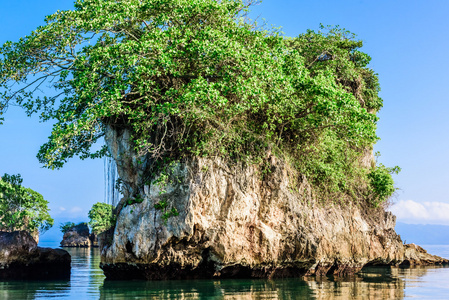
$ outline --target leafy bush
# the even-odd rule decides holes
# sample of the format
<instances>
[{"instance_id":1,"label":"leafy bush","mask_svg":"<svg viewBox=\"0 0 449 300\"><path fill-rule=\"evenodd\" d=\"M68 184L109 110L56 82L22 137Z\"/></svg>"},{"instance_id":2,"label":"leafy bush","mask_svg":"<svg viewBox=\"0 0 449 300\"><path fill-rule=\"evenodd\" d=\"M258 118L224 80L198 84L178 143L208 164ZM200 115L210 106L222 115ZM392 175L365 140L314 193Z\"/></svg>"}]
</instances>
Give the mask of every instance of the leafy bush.
<instances>
[{"instance_id":1,"label":"leafy bush","mask_svg":"<svg viewBox=\"0 0 449 300\"><path fill-rule=\"evenodd\" d=\"M67 222L63 223L60 223L60 229L62 233L65 233L69 231L76 231L81 234L88 234L89 232L88 223L86 222L81 222L77 224L76 224L72 222Z\"/></svg>"},{"instance_id":2,"label":"leafy bush","mask_svg":"<svg viewBox=\"0 0 449 300\"><path fill-rule=\"evenodd\" d=\"M391 174L397 174L401 171L399 167L387 168L383 164L379 164L378 166L372 169L368 176L372 188L374 193L372 200L373 204L377 206L389 198L396 190L394 186L394 182Z\"/></svg>"},{"instance_id":3,"label":"leafy bush","mask_svg":"<svg viewBox=\"0 0 449 300\"><path fill-rule=\"evenodd\" d=\"M44 200L42 195L29 188L22 187L23 180L20 174L16 175L9 175L5 173L0 179L0 229L9 231L18 230L25 230L31 232L39 231L44 232L53 226L54 221L49 214L48 201Z\"/></svg>"},{"instance_id":4,"label":"leafy bush","mask_svg":"<svg viewBox=\"0 0 449 300\"><path fill-rule=\"evenodd\" d=\"M75 223L71 222L64 222L66 223L61 223L60 225L60 229L62 233L65 233L73 229L76 225Z\"/></svg>"},{"instance_id":5,"label":"leafy bush","mask_svg":"<svg viewBox=\"0 0 449 300\"><path fill-rule=\"evenodd\" d=\"M301 170L308 180L315 187L319 187L314 190L321 200L339 200L343 195L349 195L353 199L361 196L360 185L366 180L366 172L360 166L359 160L363 154L359 151L350 147L346 147L347 144L332 132L328 132L320 137L316 142L306 146L301 150L308 155L303 159L297 161L297 169Z\"/></svg>"},{"instance_id":6,"label":"leafy bush","mask_svg":"<svg viewBox=\"0 0 449 300\"><path fill-rule=\"evenodd\" d=\"M88 216L90 220L89 224L92 229L92 231L96 234L103 232L109 229L115 225L116 218L113 212L114 207L112 205L98 202L94 204L90 211L88 212Z\"/></svg>"}]
</instances>

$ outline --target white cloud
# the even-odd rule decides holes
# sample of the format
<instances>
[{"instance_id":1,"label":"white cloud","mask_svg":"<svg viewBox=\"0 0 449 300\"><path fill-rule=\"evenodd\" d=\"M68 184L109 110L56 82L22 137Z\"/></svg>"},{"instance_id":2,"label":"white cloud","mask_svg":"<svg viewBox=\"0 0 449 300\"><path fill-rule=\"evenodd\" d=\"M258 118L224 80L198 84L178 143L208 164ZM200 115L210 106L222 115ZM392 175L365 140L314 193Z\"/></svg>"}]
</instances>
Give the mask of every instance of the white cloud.
<instances>
[{"instance_id":1,"label":"white cloud","mask_svg":"<svg viewBox=\"0 0 449 300\"><path fill-rule=\"evenodd\" d=\"M449 203L439 202L424 202L420 203L412 200L401 200L394 204L390 209L397 217L397 221L406 223L415 224L434 224L449 225Z\"/></svg>"},{"instance_id":2,"label":"white cloud","mask_svg":"<svg viewBox=\"0 0 449 300\"><path fill-rule=\"evenodd\" d=\"M75 206L76 207L72 207L70 211L71 213L75 213L82 212L82 208Z\"/></svg>"},{"instance_id":3,"label":"white cloud","mask_svg":"<svg viewBox=\"0 0 449 300\"><path fill-rule=\"evenodd\" d=\"M74 207L71 207L67 214L64 214L68 217L75 218L87 218L87 213L83 208L76 206L72 206Z\"/></svg>"},{"instance_id":4,"label":"white cloud","mask_svg":"<svg viewBox=\"0 0 449 300\"><path fill-rule=\"evenodd\" d=\"M83 208L77 206L69 207L58 206L58 207L51 208L50 215L53 217L62 218L60 217L69 218L87 217L87 213L83 210Z\"/></svg>"},{"instance_id":5,"label":"white cloud","mask_svg":"<svg viewBox=\"0 0 449 300\"><path fill-rule=\"evenodd\" d=\"M67 209L66 208L61 206L57 207L51 207L51 204L50 207L50 214L52 217L62 215L60 214L65 214L67 213Z\"/></svg>"}]
</instances>

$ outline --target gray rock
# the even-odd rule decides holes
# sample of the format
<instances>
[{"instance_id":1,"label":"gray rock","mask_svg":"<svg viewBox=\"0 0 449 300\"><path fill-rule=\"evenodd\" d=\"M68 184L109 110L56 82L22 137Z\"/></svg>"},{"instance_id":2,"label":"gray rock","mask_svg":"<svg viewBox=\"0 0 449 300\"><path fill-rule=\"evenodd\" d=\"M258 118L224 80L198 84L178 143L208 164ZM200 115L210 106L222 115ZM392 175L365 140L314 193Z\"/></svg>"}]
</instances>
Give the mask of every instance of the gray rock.
<instances>
[{"instance_id":1,"label":"gray rock","mask_svg":"<svg viewBox=\"0 0 449 300\"><path fill-rule=\"evenodd\" d=\"M97 247L98 245L97 239L95 234L90 234L89 229L86 223L82 223L75 226L70 230L64 233L63 238L60 244L63 247Z\"/></svg>"},{"instance_id":2,"label":"gray rock","mask_svg":"<svg viewBox=\"0 0 449 300\"><path fill-rule=\"evenodd\" d=\"M70 278L71 258L68 252L64 250L38 247L36 242L28 232L22 231L16 231L12 232L0 232L0 279L66 279Z\"/></svg>"},{"instance_id":3,"label":"gray rock","mask_svg":"<svg viewBox=\"0 0 449 300\"><path fill-rule=\"evenodd\" d=\"M285 277L309 275L345 275L357 272L366 264L385 265L398 265L405 260L405 248L400 238L394 230L395 216L381 208L363 208L349 201L345 204L317 203L307 179L273 156L267 158L271 169L267 174L254 165L232 164L216 159L193 158L174 165L165 186L145 183L142 175L150 161L149 157L139 157L129 145L129 133L125 130L118 132L108 128L106 139L110 152L117 163L119 175L128 188L124 198L139 194L145 201L124 207L119 214L115 230L101 238L101 267L108 279L160 279L230 277ZM161 216L173 207L180 213L165 220ZM167 202L167 209L156 209L155 205L163 201Z\"/></svg>"},{"instance_id":4,"label":"gray rock","mask_svg":"<svg viewBox=\"0 0 449 300\"><path fill-rule=\"evenodd\" d=\"M400 266L426 265L433 265L448 264L449 260L427 253L427 251L421 247L412 243L404 245L405 250L404 259Z\"/></svg>"}]
</instances>

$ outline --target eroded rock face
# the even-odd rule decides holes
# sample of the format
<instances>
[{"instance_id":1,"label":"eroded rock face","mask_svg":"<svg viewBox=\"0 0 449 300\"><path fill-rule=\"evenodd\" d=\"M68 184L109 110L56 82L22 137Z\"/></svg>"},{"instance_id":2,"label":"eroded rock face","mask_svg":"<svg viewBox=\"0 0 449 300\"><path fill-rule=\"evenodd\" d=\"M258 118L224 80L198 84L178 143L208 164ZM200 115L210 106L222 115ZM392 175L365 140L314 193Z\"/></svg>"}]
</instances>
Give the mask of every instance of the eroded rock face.
<instances>
[{"instance_id":1,"label":"eroded rock face","mask_svg":"<svg viewBox=\"0 0 449 300\"><path fill-rule=\"evenodd\" d=\"M127 144L130 136L125 131L106 134L106 140L117 163L120 177L134 189L125 196L140 192L136 187L143 187L139 194L145 201L124 207L120 214L112 237L103 239L110 241L102 246L102 268L109 279L158 279L232 277L284 277L308 275L346 275L359 271L365 264L397 265L404 261L406 248L394 230L395 218L391 213L380 209L363 210L349 202L346 206L316 203L311 193L311 189L305 178L296 173L274 157L269 157L270 172L263 172L255 166L230 165L221 161L195 158L174 165L165 185L155 184L145 185L138 174L142 174L148 161L145 157L138 157ZM161 217L173 207L180 213L165 220ZM156 209L155 205L162 202L168 203L166 209Z\"/></svg>"},{"instance_id":2,"label":"eroded rock face","mask_svg":"<svg viewBox=\"0 0 449 300\"><path fill-rule=\"evenodd\" d=\"M24 231L16 231L12 232L0 232L0 279L66 279L70 278L71 258L68 252L64 250L38 247L36 242L30 234Z\"/></svg>"}]
</instances>

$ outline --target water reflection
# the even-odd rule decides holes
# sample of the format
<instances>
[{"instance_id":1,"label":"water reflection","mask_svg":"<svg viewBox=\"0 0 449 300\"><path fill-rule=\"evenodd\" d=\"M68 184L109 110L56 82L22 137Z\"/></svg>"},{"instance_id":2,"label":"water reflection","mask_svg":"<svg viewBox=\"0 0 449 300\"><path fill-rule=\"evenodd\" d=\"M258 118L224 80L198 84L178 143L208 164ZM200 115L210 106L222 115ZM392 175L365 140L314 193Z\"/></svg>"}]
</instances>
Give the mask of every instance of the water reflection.
<instances>
[{"instance_id":1,"label":"water reflection","mask_svg":"<svg viewBox=\"0 0 449 300\"><path fill-rule=\"evenodd\" d=\"M295 299L300 296L310 296L312 292L305 281L298 279L281 280L277 281L261 280L203 280L181 281L169 281L149 282L139 281L127 282L105 281L103 286L100 289L101 299L108 299L149 298L156 297L159 299L259 299Z\"/></svg>"},{"instance_id":2,"label":"water reflection","mask_svg":"<svg viewBox=\"0 0 449 300\"><path fill-rule=\"evenodd\" d=\"M395 275L404 280L405 286L405 297L414 297L418 299L430 299L434 300L439 299L449 299L449 287L448 283L449 279L449 267L435 266L437 267L417 267L400 269L396 269Z\"/></svg>"},{"instance_id":3,"label":"water reflection","mask_svg":"<svg viewBox=\"0 0 449 300\"><path fill-rule=\"evenodd\" d=\"M444 299L449 293L447 282L449 278L449 268L437 267L389 268L366 268L355 276L343 278L324 277L320 278L313 277L301 279L260 280L213 280L167 281L150 282L142 281L106 281L102 272L99 268L100 258L98 249L80 248L68 248L72 258L71 281L0 281L0 299L42 299L46 298L65 299L168 299L305 299L402 299L408 297L435 299Z\"/></svg>"},{"instance_id":4,"label":"water reflection","mask_svg":"<svg viewBox=\"0 0 449 300\"><path fill-rule=\"evenodd\" d=\"M4 300L13 299L42 299L46 298L65 299L99 299L99 288L102 284L105 278L99 266L100 258L98 249L82 248L64 248L71 254L72 260L71 280L57 281L0 281L0 299Z\"/></svg>"},{"instance_id":5,"label":"water reflection","mask_svg":"<svg viewBox=\"0 0 449 300\"><path fill-rule=\"evenodd\" d=\"M75 295L79 297L83 295L85 299L98 298L99 292L99 288L102 284L105 278L102 271L99 267L100 261L100 257L98 248L65 248L72 255L72 271L69 295Z\"/></svg>"},{"instance_id":6,"label":"water reflection","mask_svg":"<svg viewBox=\"0 0 449 300\"><path fill-rule=\"evenodd\" d=\"M342 278L329 278L325 277L321 279L313 278L306 279L309 286L313 292L313 298L318 299L327 299L331 300L335 299L400 299L404 298L404 280L394 275L396 269L386 268L388 267L382 268L368 267L370 268L365 268L358 274L354 276Z\"/></svg>"},{"instance_id":7,"label":"water reflection","mask_svg":"<svg viewBox=\"0 0 449 300\"><path fill-rule=\"evenodd\" d=\"M321 277L312 277L301 279L264 280L205 280L183 281L166 281L156 282L134 281L129 282L121 281L105 281L100 288L101 299L111 299L115 300L131 298L136 299L154 298L163 299L299 299L305 298L312 299L402 299L406 297L407 283L420 281L419 291L425 290L425 285L437 285L437 282L423 280L429 272L435 272L441 274L443 270L449 276L449 268L421 267L407 269L382 267L365 268L357 275L343 278ZM448 295L445 293L440 294L441 290L427 290L428 298L438 298L438 295Z\"/></svg>"},{"instance_id":8,"label":"water reflection","mask_svg":"<svg viewBox=\"0 0 449 300\"><path fill-rule=\"evenodd\" d=\"M5 281L0 283L0 299L4 300L31 299L40 299L44 295L46 296L43 298L52 297L56 297L65 294L69 285L68 281L42 281L44 282L36 281Z\"/></svg>"}]
</instances>

